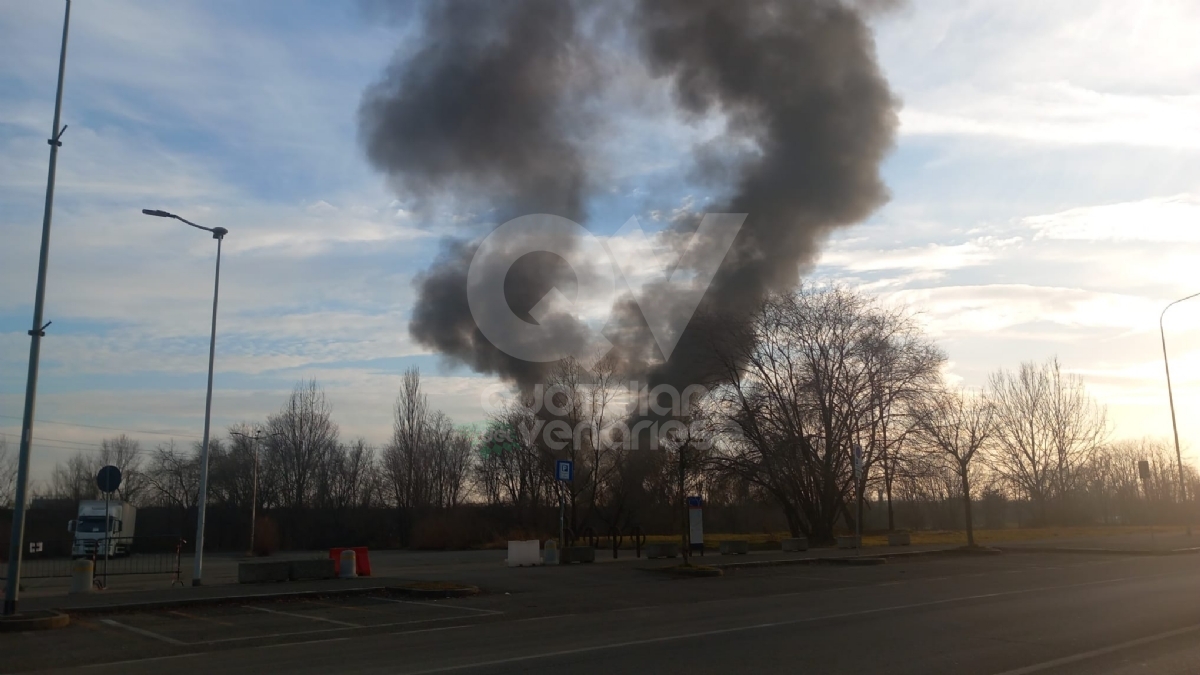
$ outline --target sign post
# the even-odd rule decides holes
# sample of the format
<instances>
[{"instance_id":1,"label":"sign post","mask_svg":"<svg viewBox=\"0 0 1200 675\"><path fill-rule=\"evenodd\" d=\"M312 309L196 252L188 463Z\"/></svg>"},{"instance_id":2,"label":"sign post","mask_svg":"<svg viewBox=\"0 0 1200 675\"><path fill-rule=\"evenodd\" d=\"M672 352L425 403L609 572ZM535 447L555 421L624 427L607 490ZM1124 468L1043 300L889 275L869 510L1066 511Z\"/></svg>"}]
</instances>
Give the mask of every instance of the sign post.
<instances>
[{"instance_id":1,"label":"sign post","mask_svg":"<svg viewBox=\"0 0 1200 675\"><path fill-rule=\"evenodd\" d=\"M702 516L702 498L698 496L691 496L687 498L687 502L689 513L689 549L694 552L698 550L700 555L704 556L704 540Z\"/></svg>"},{"instance_id":2,"label":"sign post","mask_svg":"<svg viewBox=\"0 0 1200 675\"><path fill-rule=\"evenodd\" d=\"M859 554L861 554L861 521L863 513L862 504L862 489L863 455L861 445L856 443L853 448L853 459L854 475L856 491L856 509L855 522L856 526L855 537L855 547Z\"/></svg>"},{"instance_id":3,"label":"sign post","mask_svg":"<svg viewBox=\"0 0 1200 675\"><path fill-rule=\"evenodd\" d=\"M1151 506L1150 483L1151 476L1149 464L1148 460L1139 460L1138 465L1139 475L1142 481L1146 507L1147 520L1150 527L1151 541L1153 547L1155 538L1153 520L1151 513Z\"/></svg>"},{"instance_id":4,"label":"sign post","mask_svg":"<svg viewBox=\"0 0 1200 675\"><path fill-rule=\"evenodd\" d=\"M118 466L108 465L101 468L97 474L96 481L98 487L105 495L105 508L104 525L105 529L104 546L104 562L101 587L106 589L107 583L107 564L109 556L112 522L110 506L110 495L119 488L122 476Z\"/></svg>"},{"instance_id":5,"label":"sign post","mask_svg":"<svg viewBox=\"0 0 1200 675\"><path fill-rule=\"evenodd\" d=\"M573 482L573 460L557 460L555 466L555 476L557 481L564 483ZM559 523L560 527L559 538L559 549L561 550L566 546L565 537L565 501L560 487L559 496Z\"/></svg>"}]
</instances>

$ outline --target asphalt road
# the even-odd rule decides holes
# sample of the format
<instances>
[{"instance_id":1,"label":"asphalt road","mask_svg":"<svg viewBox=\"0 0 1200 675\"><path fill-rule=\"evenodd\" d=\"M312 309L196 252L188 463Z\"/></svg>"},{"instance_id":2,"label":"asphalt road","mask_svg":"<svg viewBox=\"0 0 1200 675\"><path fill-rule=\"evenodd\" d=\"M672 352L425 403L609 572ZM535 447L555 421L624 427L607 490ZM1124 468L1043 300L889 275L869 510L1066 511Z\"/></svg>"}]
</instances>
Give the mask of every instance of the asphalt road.
<instances>
[{"instance_id":1,"label":"asphalt road","mask_svg":"<svg viewBox=\"0 0 1200 675\"><path fill-rule=\"evenodd\" d=\"M579 673L678 672L701 673L780 672L847 673L1155 673L1196 673L1200 665L1200 556L1138 557L1032 554L934 559L868 567L779 567L740 571L720 579L674 580L630 567L606 566L511 570L493 578L489 595L459 600L412 604L379 597L316 602L90 617L63 632L0 637L1 670L39 670L42 666L108 663L61 670L76 673L256 673Z\"/></svg>"}]
</instances>

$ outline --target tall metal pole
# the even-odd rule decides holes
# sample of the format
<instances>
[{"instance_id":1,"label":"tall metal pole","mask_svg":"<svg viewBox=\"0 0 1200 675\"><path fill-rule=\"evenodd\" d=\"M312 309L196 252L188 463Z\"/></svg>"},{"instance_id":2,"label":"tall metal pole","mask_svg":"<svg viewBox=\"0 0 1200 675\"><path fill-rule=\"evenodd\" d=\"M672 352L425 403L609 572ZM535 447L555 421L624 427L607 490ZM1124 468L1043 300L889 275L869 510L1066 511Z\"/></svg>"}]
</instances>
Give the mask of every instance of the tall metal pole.
<instances>
[{"instance_id":1,"label":"tall metal pole","mask_svg":"<svg viewBox=\"0 0 1200 675\"><path fill-rule=\"evenodd\" d=\"M109 540L112 522L110 505L111 491L105 491L105 537L104 541L105 551L103 573L103 579L102 588L107 588L107 564L109 557Z\"/></svg>"},{"instance_id":2,"label":"tall metal pole","mask_svg":"<svg viewBox=\"0 0 1200 675\"><path fill-rule=\"evenodd\" d=\"M1163 353L1164 361L1175 447L1177 456L1177 461L1180 497L1185 511L1187 536L1192 536L1192 513L1187 501L1187 496L1177 426L1176 415L1173 402L1173 394L1170 377L1169 363L1163 321L1166 312L1171 306L1200 295L1199 292L1169 303L1160 314L1160 335Z\"/></svg>"},{"instance_id":3,"label":"tall metal pole","mask_svg":"<svg viewBox=\"0 0 1200 675\"><path fill-rule=\"evenodd\" d=\"M218 241L214 287L206 402L204 427L200 465L200 478L198 500L197 528L192 585L197 586L201 585L208 472L211 411L218 301L221 248L226 231L222 228L214 228L212 237Z\"/></svg>"},{"instance_id":4,"label":"tall metal pole","mask_svg":"<svg viewBox=\"0 0 1200 675\"><path fill-rule=\"evenodd\" d=\"M256 508L259 458L259 441L261 437L261 432L255 435L253 443L254 461L253 469L252 490L251 515L250 532L250 549L252 556L255 552Z\"/></svg>"},{"instance_id":5,"label":"tall metal pole","mask_svg":"<svg viewBox=\"0 0 1200 675\"><path fill-rule=\"evenodd\" d=\"M62 98L71 0L66 0L52 131L52 135L48 142L50 146L48 177L43 220L38 273L32 327L29 333L31 340L26 392L19 451L18 469L3 613L10 616L16 613L20 584L20 570L24 543L23 539L31 447L40 355L40 341L48 324L42 324L43 316L58 147L61 147L61 136L66 127L60 128Z\"/></svg>"}]
</instances>

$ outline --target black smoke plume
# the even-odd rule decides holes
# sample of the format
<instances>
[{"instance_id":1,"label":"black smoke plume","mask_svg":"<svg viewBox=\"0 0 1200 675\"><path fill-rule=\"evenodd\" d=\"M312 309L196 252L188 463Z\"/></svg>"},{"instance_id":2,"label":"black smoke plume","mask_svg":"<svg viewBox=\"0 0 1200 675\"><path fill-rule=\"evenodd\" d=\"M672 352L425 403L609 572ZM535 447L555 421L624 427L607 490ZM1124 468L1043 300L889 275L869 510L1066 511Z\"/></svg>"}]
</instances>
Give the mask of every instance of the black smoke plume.
<instances>
[{"instance_id":1,"label":"black smoke plume","mask_svg":"<svg viewBox=\"0 0 1200 675\"><path fill-rule=\"evenodd\" d=\"M887 199L878 166L894 141L896 103L879 68L867 16L873 4L817 0L646 0L600 5L619 17L649 75L670 87L677 107L693 116L724 118L727 146L743 148L736 154L694 150L695 170L710 184L722 184L727 200L706 210L749 214L703 300L699 314L710 319L690 323L670 359L662 362L637 305L624 296L606 329L631 377L681 387L711 380L704 356L710 343L706 325L737 325L769 292L791 288L812 265L824 240L837 228L861 221ZM422 46L400 60L365 94L360 113L360 133L372 165L387 173L402 196L420 203L444 195L491 201L496 223L524 213L552 212L585 224L584 204L591 189L585 127L595 121L587 112L588 96L604 90L607 70L597 65L596 32L584 30L585 6L563 0L442 0L425 6ZM456 239L418 282L419 298L410 328L417 340L481 372L495 373L525 387L543 380L544 366L513 359L493 347L477 330L466 302L466 271L476 245ZM563 292L575 281L566 265L515 265L505 285L512 308L520 315L556 284ZM696 223L685 220L660 238L681 251ZM670 286L650 291L672 308ZM564 339L574 339L570 322L564 322Z\"/></svg>"}]
</instances>

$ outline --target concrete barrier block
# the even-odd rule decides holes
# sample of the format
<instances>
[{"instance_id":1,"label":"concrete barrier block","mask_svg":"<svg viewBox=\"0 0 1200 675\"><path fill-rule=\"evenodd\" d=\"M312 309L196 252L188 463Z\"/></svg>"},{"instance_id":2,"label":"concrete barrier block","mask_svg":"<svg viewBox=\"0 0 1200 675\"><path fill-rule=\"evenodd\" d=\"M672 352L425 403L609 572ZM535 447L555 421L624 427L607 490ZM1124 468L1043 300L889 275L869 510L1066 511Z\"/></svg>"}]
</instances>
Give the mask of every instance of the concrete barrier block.
<instances>
[{"instance_id":1,"label":"concrete barrier block","mask_svg":"<svg viewBox=\"0 0 1200 675\"><path fill-rule=\"evenodd\" d=\"M547 540L542 551L543 560L543 564L548 565L555 565L560 564L560 558L556 540Z\"/></svg>"},{"instance_id":2,"label":"concrete barrier block","mask_svg":"<svg viewBox=\"0 0 1200 675\"><path fill-rule=\"evenodd\" d=\"M290 570L290 564L286 561L274 561L270 562L243 562L238 564L238 583L284 582L289 580Z\"/></svg>"},{"instance_id":3,"label":"concrete barrier block","mask_svg":"<svg viewBox=\"0 0 1200 675\"><path fill-rule=\"evenodd\" d=\"M807 551L809 548L809 544L806 537L799 537L797 538L791 538L783 539L781 543L781 549L785 552L798 552Z\"/></svg>"},{"instance_id":4,"label":"concrete barrier block","mask_svg":"<svg viewBox=\"0 0 1200 675\"><path fill-rule=\"evenodd\" d=\"M561 551L561 560L562 564L578 563L591 563L595 561L595 548L588 546L573 546L569 547L564 547Z\"/></svg>"},{"instance_id":5,"label":"concrete barrier block","mask_svg":"<svg viewBox=\"0 0 1200 675\"><path fill-rule=\"evenodd\" d=\"M721 555L745 555L749 553L749 542L744 541L722 541L719 545Z\"/></svg>"},{"instance_id":6,"label":"concrete barrier block","mask_svg":"<svg viewBox=\"0 0 1200 675\"><path fill-rule=\"evenodd\" d=\"M858 537L853 535L841 535L836 537L837 545L838 549L854 549L859 548L860 541Z\"/></svg>"},{"instance_id":7,"label":"concrete barrier block","mask_svg":"<svg viewBox=\"0 0 1200 675\"><path fill-rule=\"evenodd\" d=\"M541 553L539 540L528 540L526 541L509 541L507 563L509 567L528 566L536 566L541 564Z\"/></svg>"},{"instance_id":8,"label":"concrete barrier block","mask_svg":"<svg viewBox=\"0 0 1200 675\"><path fill-rule=\"evenodd\" d=\"M911 545L911 535L907 532L894 532L888 534L888 546L907 546Z\"/></svg>"},{"instance_id":9,"label":"concrete barrier block","mask_svg":"<svg viewBox=\"0 0 1200 675\"><path fill-rule=\"evenodd\" d=\"M331 558L320 559L298 560L289 561L289 580L329 579L336 578L335 563Z\"/></svg>"},{"instance_id":10,"label":"concrete barrier block","mask_svg":"<svg viewBox=\"0 0 1200 675\"><path fill-rule=\"evenodd\" d=\"M650 543L645 546L645 553L647 558L677 558L680 553L680 545L677 543Z\"/></svg>"}]
</instances>

